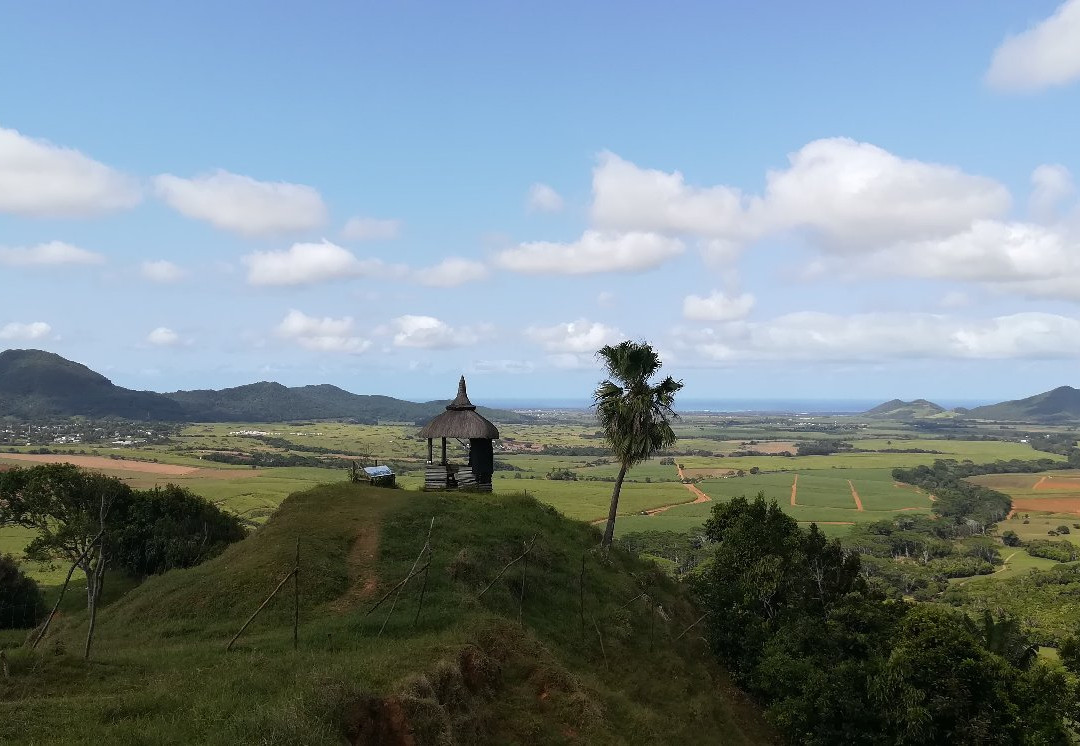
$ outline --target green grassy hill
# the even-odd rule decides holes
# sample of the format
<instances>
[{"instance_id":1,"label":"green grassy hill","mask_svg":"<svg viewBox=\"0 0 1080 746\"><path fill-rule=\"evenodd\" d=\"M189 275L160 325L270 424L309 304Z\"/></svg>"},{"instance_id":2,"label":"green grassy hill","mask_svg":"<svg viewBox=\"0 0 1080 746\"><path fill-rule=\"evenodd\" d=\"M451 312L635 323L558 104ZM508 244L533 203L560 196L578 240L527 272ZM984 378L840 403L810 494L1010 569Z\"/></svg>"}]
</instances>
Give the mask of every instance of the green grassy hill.
<instances>
[{"instance_id":1,"label":"green grassy hill","mask_svg":"<svg viewBox=\"0 0 1080 746\"><path fill-rule=\"evenodd\" d=\"M1022 399L973 408L969 411L967 416L982 419L1027 422L1062 422L1080 420L1080 390L1069 386L1062 386L1055 389Z\"/></svg>"},{"instance_id":2,"label":"green grassy hill","mask_svg":"<svg viewBox=\"0 0 1080 746\"><path fill-rule=\"evenodd\" d=\"M7 743L554 743L767 743L770 739L757 714L714 664L695 628L679 638L700 616L678 585L656 567L618 550L599 552L598 531L525 497L428 494L335 484L291 495L263 528L204 565L151 578L101 610L92 663L81 662L85 612L62 617L35 655L23 647L8 649L12 678L0 680L0 742ZM292 565L298 537L301 551L299 651L292 650L293 587L288 583L231 651L224 652L228 640ZM371 616L364 613L410 571L435 517L430 571L407 586L388 621L389 601ZM535 537L534 550L497 579L498 572ZM519 605L524 570L524 602Z\"/></svg>"},{"instance_id":3,"label":"green grassy hill","mask_svg":"<svg viewBox=\"0 0 1080 746\"><path fill-rule=\"evenodd\" d=\"M910 401L903 401L899 399L894 399L877 406L864 413L865 416L880 419L898 419L903 420L933 417L947 411L943 407L927 400L921 399Z\"/></svg>"}]
</instances>

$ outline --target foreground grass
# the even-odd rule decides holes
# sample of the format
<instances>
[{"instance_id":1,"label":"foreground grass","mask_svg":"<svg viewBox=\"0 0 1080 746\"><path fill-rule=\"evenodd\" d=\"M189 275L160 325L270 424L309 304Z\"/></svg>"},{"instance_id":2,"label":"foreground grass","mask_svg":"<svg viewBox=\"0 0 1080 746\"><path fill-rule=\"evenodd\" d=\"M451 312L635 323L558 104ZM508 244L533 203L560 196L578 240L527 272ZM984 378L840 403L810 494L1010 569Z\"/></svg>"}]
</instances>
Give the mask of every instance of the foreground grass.
<instances>
[{"instance_id":1,"label":"foreground grass","mask_svg":"<svg viewBox=\"0 0 1080 746\"><path fill-rule=\"evenodd\" d=\"M759 743L768 739L755 715L712 664L695 630L677 639L699 616L679 587L658 568L618 551L597 553L597 531L529 498L473 495L436 495L335 484L293 495L260 530L205 565L152 578L102 609L93 661L83 664L79 655L86 626L85 612L68 610L36 654L18 646L8 651L13 677L0 681L0 743L238 743L307 743L374 742L372 734L408 724L419 743L669 743L674 742ZM227 641L292 564L298 537L301 551L299 651L292 650L292 588L269 605L230 654L223 651ZM410 571L434 516L435 530L422 612L418 619L420 580L411 583L387 622L388 604L368 617L365 610ZM481 598L480 591L535 537L527 563L514 564ZM578 603L584 557L584 615ZM524 600L520 607L522 570L526 570Z\"/></svg>"}]
</instances>

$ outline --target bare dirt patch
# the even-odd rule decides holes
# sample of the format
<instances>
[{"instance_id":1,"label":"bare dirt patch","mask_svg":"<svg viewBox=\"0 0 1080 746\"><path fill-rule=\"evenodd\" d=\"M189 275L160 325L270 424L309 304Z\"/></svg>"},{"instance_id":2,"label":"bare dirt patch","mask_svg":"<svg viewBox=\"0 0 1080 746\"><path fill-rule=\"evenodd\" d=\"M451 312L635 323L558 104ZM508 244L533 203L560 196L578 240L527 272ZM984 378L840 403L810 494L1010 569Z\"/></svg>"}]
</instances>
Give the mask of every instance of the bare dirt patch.
<instances>
[{"instance_id":1,"label":"bare dirt patch","mask_svg":"<svg viewBox=\"0 0 1080 746\"><path fill-rule=\"evenodd\" d=\"M199 471L198 467L185 466L111 458L98 456L51 454L2 453L0 458L38 463L68 463L85 468L99 470L124 471L177 476L189 475Z\"/></svg>"},{"instance_id":2,"label":"bare dirt patch","mask_svg":"<svg viewBox=\"0 0 1080 746\"><path fill-rule=\"evenodd\" d=\"M1029 512L1072 513L1080 515L1080 497L1032 498L1014 497L1012 514L1019 512Z\"/></svg>"},{"instance_id":3,"label":"bare dirt patch","mask_svg":"<svg viewBox=\"0 0 1080 746\"><path fill-rule=\"evenodd\" d=\"M1051 476L1044 476L1034 485L1033 489L1038 490L1068 490L1080 492L1080 480L1056 478Z\"/></svg>"},{"instance_id":4,"label":"bare dirt patch","mask_svg":"<svg viewBox=\"0 0 1080 746\"><path fill-rule=\"evenodd\" d=\"M350 610L361 602L371 598L377 589L378 578L375 572L375 566L379 542L379 527L376 523L360 529L350 548L347 563L350 585L344 594L329 605L334 611L343 612Z\"/></svg>"},{"instance_id":5,"label":"bare dirt patch","mask_svg":"<svg viewBox=\"0 0 1080 746\"><path fill-rule=\"evenodd\" d=\"M680 476L684 478L688 477L693 478L707 478L711 477L718 478L728 477L737 474L737 470L721 468L688 468L690 469L680 470Z\"/></svg>"},{"instance_id":6,"label":"bare dirt patch","mask_svg":"<svg viewBox=\"0 0 1080 746\"><path fill-rule=\"evenodd\" d=\"M859 495L851 480L846 480L849 486L851 494L856 506L856 510L860 512L864 511L863 505Z\"/></svg>"}]
</instances>

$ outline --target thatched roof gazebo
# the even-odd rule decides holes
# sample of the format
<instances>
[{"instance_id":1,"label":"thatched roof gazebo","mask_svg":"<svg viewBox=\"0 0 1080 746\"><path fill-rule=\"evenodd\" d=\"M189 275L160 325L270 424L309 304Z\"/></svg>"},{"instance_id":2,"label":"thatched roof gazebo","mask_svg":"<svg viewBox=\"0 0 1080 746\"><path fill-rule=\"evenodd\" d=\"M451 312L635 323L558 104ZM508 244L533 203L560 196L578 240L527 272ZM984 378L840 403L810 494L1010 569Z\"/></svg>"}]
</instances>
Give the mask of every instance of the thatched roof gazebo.
<instances>
[{"instance_id":1,"label":"thatched roof gazebo","mask_svg":"<svg viewBox=\"0 0 1080 746\"><path fill-rule=\"evenodd\" d=\"M442 490L460 488L470 488L491 491L491 476L494 470L492 441L499 438L499 432L496 426L477 412L467 395L465 377L459 379L457 397L446 407L446 411L436 416L420 430L419 437L428 439L428 453L424 490ZM449 464L447 460L446 438L469 439L469 466ZM433 442L435 438L441 438L441 459L437 464L434 459Z\"/></svg>"}]
</instances>

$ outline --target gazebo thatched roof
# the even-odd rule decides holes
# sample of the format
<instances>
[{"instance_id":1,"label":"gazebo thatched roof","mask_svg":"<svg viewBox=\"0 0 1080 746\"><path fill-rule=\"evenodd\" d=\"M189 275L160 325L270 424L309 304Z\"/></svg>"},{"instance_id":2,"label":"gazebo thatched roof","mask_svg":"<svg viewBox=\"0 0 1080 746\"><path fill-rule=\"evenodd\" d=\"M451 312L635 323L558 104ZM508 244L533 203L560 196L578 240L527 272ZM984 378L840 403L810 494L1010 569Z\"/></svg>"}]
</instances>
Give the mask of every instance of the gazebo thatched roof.
<instances>
[{"instance_id":1,"label":"gazebo thatched roof","mask_svg":"<svg viewBox=\"0 0 1080 746\"><path fill-rule=\"evenodd\" d=\"M493 440L499 438L499 431L495 425L475 411L476 407L468 399L465 380L463 375L459 381L457 397L446 407L446 411L436 416L419 431L419 438L480 438Z\"/></svg>"}]
</instances>

